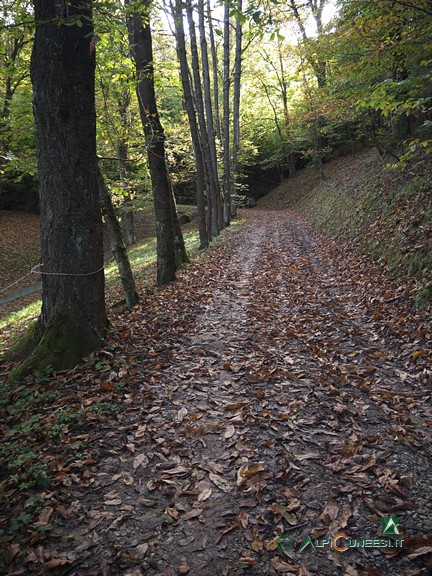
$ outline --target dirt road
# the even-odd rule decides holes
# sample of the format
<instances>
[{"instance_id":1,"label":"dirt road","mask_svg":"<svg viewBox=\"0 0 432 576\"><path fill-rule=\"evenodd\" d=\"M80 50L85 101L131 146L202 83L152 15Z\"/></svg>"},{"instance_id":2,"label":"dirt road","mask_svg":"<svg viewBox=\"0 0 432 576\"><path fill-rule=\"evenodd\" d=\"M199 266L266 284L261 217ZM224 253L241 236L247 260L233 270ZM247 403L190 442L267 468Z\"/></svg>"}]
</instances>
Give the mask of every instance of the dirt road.
<instances>
[{"instance_id":1,"label":"dirt road","mask_svg":"<svg viewBox=\"0 0 432 576\"><path fill-rule=\"evenodd\" d=\"M427 573L431 565L432 504L431 500L430 387L431 367L428 363L427 330L392 286L383 284L382 278L308 229L300 218L286 210L274 211L264 205L248 214L248 225L227 244L216 248L186 270L175 284L163 290L117 325L117 331L104 358L115 363L96 382L127 387L120 413L90 438L94 459L57 484L56 532L44 543L44 558L64 559L51 573L75 575L189 575L193 576L276 575L412 576ZM41 570L41 557L28 565L31 574ZM394 520L387 533L382 535L382 517ZM156 335L148 326L149 319L159 328Z\"/></svg>"}]
</instances>

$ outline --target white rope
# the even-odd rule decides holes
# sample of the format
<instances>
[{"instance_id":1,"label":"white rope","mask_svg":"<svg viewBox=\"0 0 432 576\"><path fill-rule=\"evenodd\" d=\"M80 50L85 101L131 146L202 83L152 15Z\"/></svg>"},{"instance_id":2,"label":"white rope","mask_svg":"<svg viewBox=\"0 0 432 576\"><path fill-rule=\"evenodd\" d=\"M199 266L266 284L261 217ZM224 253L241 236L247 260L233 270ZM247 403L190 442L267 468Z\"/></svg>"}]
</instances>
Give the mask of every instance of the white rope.
<instances>
[{"instance_id":1,"label":"white rope","mask_svg":"<svg viewBox=\"0 0 432 576\"><path fill-rule=\"evenodd\" d=\"M105 264L99 269L93 272L88 273L84 274L62 273L56 273L37 271L37 267L38 268L44 265L40 262L30 270L30 272L23 276L18 279L11 284L0 290L0 294L4 293L21 282L25 279L32 274L59 276L84 277L94 275L105 269Z\"/></svg>"},{"instance_id":2,"label":"white rope","mask_svg":"<svg viewBox=\"0 0 432 576\"><path fill-rule=\"evenodd\" d=\"M8 286L0 290L0 294L7 291L8 290L19 283L26 278L31 275L32 272L30 272L28 273L14 282Z\"/></svg>"},{"instance_id":3,"label":"white rope","mask_svg":"<svg viewBox=\"0 0 432 576\"><path fill-rule=\"evenodd\" d=\"M104 270L105 266L106 265L102 265L102 267L95 271L88 273L63 273L57 272L59 273L47 272L37 271L36 269L44 265L41 263L32 268L30 273L43 275L60 276L84 277L94 275Z\"/></svg>"}]
</instances>

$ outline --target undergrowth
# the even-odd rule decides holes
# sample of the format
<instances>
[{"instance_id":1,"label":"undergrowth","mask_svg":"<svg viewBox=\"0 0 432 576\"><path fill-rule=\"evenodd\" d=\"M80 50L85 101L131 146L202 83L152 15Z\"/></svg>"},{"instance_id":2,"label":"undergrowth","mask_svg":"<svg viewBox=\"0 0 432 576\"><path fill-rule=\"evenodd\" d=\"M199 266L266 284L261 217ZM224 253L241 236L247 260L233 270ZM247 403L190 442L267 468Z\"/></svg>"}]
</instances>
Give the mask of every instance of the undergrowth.
<instances>
[{"instance_id":1,"label":"undergrowth","mask_svg":"<svg viewBox=\"0 0 432 576\"><path fill-rule=\"evenodd\" d=\"M297 179L284 183L282 189L286 195L290 208L299 212L320 229L332 235L340 242L346 242L355 247L358 253L371 259L373 263L384 268L397 281L410 284L414 305L421 307L431 306L432 300L432 193L432 161L428 158L410 160L405 167L384 165L376 152L369 150L354 156L339 159L326 166L324 180L320 179L310 168Z\"/></svg>"},{"instance_id":2,"label":"undergrowth","mask_svg":"<svg viewBox=\"0 0 432 576\"><path fill-rule=\"evenodd\" d=\"M54 528L50 522L43 522L44 509L52 509L51 489L58 483L62 482L68 473L75 470L78 475L81 468L91 460L89 435L95 422L112 419L119 410L116 396L93 393L92 397L65 389L62 380L53 377L48 369L44 374L37 374L13 384L0 381L0 411L4 416L1 424L3 439L0 445L0 500L4 509L12 512L0 517L0 540L3 544L20 541L25 538L36 541ZM90 362L85 369L98 371L98 367Z\"/></svg>"}]
</instances>

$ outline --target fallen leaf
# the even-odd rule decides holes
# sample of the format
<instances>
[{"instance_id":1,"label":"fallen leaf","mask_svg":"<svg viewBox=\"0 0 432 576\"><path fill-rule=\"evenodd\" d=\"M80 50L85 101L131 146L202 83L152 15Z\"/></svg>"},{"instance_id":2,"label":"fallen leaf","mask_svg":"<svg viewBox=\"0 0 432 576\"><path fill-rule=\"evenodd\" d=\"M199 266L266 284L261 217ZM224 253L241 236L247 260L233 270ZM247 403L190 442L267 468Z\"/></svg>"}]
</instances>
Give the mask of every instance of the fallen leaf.
<instances>
[{"instance_id":1,"label":"fallen leaf","mask_svg":"<svg viewBox=\"0 0 432 576\"><path fill-rule=\"evenodd\" d=\"M296 576L297 566L294 564L289 564L283 561L280 557L277 556L272 559L271 563L273 568L279 572L285 574L289 574L293 576Z\"/></svg>"},{"instance_id":2,"label":"fallen leaf","mask_svg":"<svg viewBox=\"0 0 432 576\"><path fill-rule=\"evenodd\" d=\"M108 506L117 506L122 504L123 502L121 499L117 498L116 499L108 500L104 501L103 503Z\"/></svg>"},{"instance_id":3,"label":"fallen leaf","mask_svg":"<svg viewBox=\"0 0 432 576\"><path fill-rule=\"evenodd\" d=\"M138 454L134 459L132 464L134 469L135 470L141 466L145 467L147 466L149 462L148 457L144 454Z\"/></svg>"},{"instance_id":4,"label":"fallen leaf","mask_svg":"<svg viewBox=\"0 0 432 576\"><path fill-rule=\"evenodd\" d=\"M177 414L177 421L178 423L182 423L184 419L187 415L188 414L188 410L184 407L180 409Z\"/></svg>"},{"instance_id":5,"label":"fallen leaf","mask_svg":"<svg viewBox=\"0 0 432 576\"><path fill-rule=\"evenodd\" d=\"M209 475L209 479L219 488L220 488L223 492L228 493L232 491L232 488L228 481L225 480L225 479L218 475L210 472Z\"/></svg>"},{"instance_id":6,"label":"fallen leaf","mask_svg":"<svg viewBox=\"0 0 432 576\"><path fill-rule=\"evenodd\" d=\"M206 500L210 497L212 493L212 489L210 487L199 494L198 499L197 497L198 502L202 502Z\"/></svg>"},{"instance_id":7,"label":"fallen leaf","mask_svg":"<svg viewBox=\"0 0 432 576\"><path fill-rule=\"evenodd\" d=\"M331 498L327 503L324 509L319 518L328 523L329 523L337 518L339 510L339 506L335 500Z\"/></svg>"},{"instance_id":8,"label":"fallen leaf","mask_svg":"<svg viewBox=\"0 0 432 576\"><path fill-rule=\"evenodd\" d=\"M231 438L235 433L235 426L232 424L230 424L227 429L224 435L224 438L227 439Z\"/></svg>"}]
</instances>

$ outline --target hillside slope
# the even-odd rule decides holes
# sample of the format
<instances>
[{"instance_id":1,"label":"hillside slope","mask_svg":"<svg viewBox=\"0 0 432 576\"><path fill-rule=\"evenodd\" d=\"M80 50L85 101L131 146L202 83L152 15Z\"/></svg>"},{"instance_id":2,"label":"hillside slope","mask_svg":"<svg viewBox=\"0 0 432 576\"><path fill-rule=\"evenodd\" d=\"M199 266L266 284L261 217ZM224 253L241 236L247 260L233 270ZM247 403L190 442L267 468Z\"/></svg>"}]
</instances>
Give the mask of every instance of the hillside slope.
<instances>
[{"instance_id":1,"label":"hillside slope","mask_svg":"<svg viewBox=\"0 0 432 576\"><path fill-rule=\"evenodd\" d=\"M324 181L312 168L306 169L294 179L285 181L264 200L266 204L281 208L290 208L307 218L313 225L334 237L336 243L349 243L356 251L381 267L393 277L418 306L430 307L432 299L432 281L431 277L432 261L432 161L427 158L413 162L404 169L387 169L375 150L367 150L352 156L337 159L326 165Z\"/></svg>"}]
</instances>

